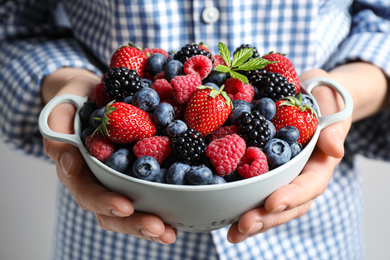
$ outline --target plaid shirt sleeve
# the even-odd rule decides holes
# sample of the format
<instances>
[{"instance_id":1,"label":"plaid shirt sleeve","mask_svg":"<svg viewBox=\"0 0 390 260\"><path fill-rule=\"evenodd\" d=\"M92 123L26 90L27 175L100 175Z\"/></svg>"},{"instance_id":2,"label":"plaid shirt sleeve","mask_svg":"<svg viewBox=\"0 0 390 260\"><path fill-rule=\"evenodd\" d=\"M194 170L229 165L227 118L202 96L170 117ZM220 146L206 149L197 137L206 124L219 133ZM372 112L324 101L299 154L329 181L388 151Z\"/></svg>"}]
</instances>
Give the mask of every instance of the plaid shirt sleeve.
<instances>
[{"instance_id":1,"label":"plaid shirt sleeve","mask_svg":"<svg viewBox=\"0 0 390 260\"><path fill-rule=\"evenodd\" d=\"M0 111L0 127L2 140L14 149L23 150L28 154L40 157L45 157L42 147L42 138L39 133L37 120L42 106L40 96L40 85L43 77L64 66L84 68L99 73L99 69L92 63L88 54L78 42L72 38L71 33L64 27L57 25L50 7L45 1L37 1L23 0L21 1L7 1L0 4L0 100L1 104Z\"/></svg>"}]
</instances>

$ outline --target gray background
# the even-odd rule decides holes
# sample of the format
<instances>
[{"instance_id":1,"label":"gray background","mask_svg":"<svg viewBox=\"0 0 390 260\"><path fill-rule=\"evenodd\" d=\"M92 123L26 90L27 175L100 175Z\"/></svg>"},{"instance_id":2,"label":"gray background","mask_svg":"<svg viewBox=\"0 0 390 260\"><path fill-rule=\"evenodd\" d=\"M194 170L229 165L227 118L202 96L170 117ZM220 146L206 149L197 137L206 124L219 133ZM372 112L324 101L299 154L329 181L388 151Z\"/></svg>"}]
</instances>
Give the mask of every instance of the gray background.
<instances>
[{"instance_id":1,"label":"gray background","mask_svg":"<svg viewBox=\"0 0 390 260\"><path fill-rule=\"evenodd\" d=\"M8 150L3 143L0 143L0 223L0 260L49 260L54 220L55 202L57 179L54 165L17 154ZM390 211L389 195L390 171L390 163L371 161L363 158L359 158L364 174L366 235L367 259L384 260L390 259L389 239L390 227L389 215Z\"/></svg>"}]
</instances>

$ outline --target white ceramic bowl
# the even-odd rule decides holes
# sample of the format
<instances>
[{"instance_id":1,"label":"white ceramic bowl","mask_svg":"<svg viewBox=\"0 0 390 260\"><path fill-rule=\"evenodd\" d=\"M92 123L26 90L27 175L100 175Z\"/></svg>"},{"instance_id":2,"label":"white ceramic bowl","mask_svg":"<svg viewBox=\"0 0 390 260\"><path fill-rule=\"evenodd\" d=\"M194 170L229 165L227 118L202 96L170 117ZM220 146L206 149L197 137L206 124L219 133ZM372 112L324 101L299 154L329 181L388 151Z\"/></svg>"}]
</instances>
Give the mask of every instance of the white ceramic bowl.
<instances>
[{"instance_id":1,"label":"white ceramic bowl","mask_svg":"<svg viewBox=\"0 0 390 260\"><path fill-rule=\"evenodd\" d=\"M164 184L141 180L118 172L108 167L90 155L82 143L80 137L80 120L77 112L74 123L74 134L63 134L52 131L48 126L47 119L54 107L62 103L73 103L79 110L87 99L79 96L69 95L59 96L50 101L42 110L39 120L40 131L45 138L68 143L77 146L91 170L101 183L110 190L123 194L132 200L137 211L152 213L158 216L166 223L180 230L192 232L205 232L217 229L236 222L243 213L254 208L261 206L269 195L277 189L290 183L299 174L309 158L315 146L321 130L329 125L347 118L352 112L352 99L347 91L339 84L326 78L316 78L303 83L304 90L310 94L315 86L326 85L334 89L344 98L345 108L341 111L335 114L327 116L319 116L319 124L314 136L301 153L287 163L265 174L255 177L224 184L195 186Z\"/></svg>"}]
</instances>

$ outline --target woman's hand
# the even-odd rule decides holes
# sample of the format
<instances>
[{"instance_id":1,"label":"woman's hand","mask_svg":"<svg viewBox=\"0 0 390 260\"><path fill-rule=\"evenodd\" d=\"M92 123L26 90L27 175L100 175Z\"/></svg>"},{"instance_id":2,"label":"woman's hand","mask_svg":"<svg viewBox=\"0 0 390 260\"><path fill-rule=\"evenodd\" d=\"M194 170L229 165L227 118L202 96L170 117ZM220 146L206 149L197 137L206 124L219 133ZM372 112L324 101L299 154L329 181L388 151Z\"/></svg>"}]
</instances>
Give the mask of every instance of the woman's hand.
<instances>
[{"instance_id":1,"label":"woman's hand","mask_svg":"<svg viewBox=\"0 0 390 260\"><path fill-rule=\"evenodd\" d=\"M84 209L94 213L99 224L104 229L133 235L139 238L150 240L165 244L170 244L176 241L176 231L171 227L163 223L161 219L153 215L134 212L134 208L132 202L124 196L110 191L103 187L90 171L78 149L70 144L44 139L44 145L45 151L48 155L56 164L57 175L61 182L67 187L77 203ZM46 103L54 97L63 94L73 94L83 96L87 96L91 88L100 81L99 77L89 72L82 69L68 68L63 68L48 76L43 82L41 93L44 103ZM76 110L74 106L70 104L61 104L53 110L48 120L49 125L53 131L69 134L73 132L73 121Z\"/></svg>"},{"instance_id":2,"label":"woman's hand","mask_svg":"<svg viewBox=\"0 0 390 260\"><path fill-rule=\"evenodd\" d=\"M247 238L266 231L274 227L285 223L293 219L298 218L308 212L314 199L324 192L336 166L340 161L344 153L343 143L350 128L351 122L351 118L331 125L322 130L318 140L317 145L304 168L298 177L289 184L280 188L274 192L267 198L263 207L257 208L247 212L240 218L239 222L232 225L228 233L228 240L233 243L238 243L243 241ZM334 114L343 108L343 102L336 92L329 88L324 86L314 88L313 93L321 109L322 115ZM330 77L330 75L324 71L320 70L314 70L304 73L301 77L301 82L314 77Z\"/></svg>"}]
</instances>

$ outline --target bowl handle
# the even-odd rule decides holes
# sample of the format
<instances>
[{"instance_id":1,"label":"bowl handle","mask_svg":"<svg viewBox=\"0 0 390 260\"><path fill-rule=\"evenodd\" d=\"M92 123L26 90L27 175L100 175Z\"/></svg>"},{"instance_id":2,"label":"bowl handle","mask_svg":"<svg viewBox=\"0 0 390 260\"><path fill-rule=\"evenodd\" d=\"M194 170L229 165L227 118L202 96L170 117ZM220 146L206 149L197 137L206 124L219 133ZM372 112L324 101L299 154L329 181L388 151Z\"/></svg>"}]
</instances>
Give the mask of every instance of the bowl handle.
<instances>
[{"instance_id":1,"label":"bowl handle","mask_svg":"<svg viewBox=\"0 0 390 260\"><path fill-rule=\"evenodd\" d=\"M46 138L51 140L63 142L71 144L78 147L82 144L81 140L78 134L66 134L55 132L51 130L48 124L48 118L53 109L58 105L65 103L70 103L76 106L77 111L81 108L86 100L86 98L81 96L73 95L62 95L54 98L48 102L42 110L39 116L39 129L42 135ZM75 124L79 124L79 120L74 120ZM79 125L75 125L74 128L78 129ZM78 113L75 114L78 116Z\"/></svg>"},{"instance_id":2,"label":"bowl handle","mask_svg":"<svg viewBox=\"0 0 390 260\"><path fill-rule=\"evenodd\" d=\"M334 114L326 116L320 116L318 125L322 128L324 128L332 124L346 119L352 114L353 108L353 101L351 96L347 90L343 86L337 82L328 78L322 77L316 77L318 78L313 78L303 82L305 90L310 94L314 88L318 86L323 85L327 86L335 90L340 94L343 99L345 104L344 109Z\"/></svg>"}]
</instances>

